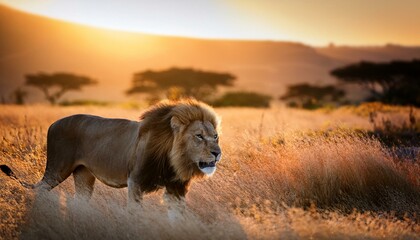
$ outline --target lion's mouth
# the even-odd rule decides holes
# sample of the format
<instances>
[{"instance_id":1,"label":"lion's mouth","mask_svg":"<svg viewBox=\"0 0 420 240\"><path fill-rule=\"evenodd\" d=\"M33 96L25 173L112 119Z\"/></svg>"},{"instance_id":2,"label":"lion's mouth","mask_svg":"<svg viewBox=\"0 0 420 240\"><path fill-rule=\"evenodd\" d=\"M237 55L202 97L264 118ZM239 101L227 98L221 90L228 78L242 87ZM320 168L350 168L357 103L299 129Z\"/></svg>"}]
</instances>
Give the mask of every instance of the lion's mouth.
<instances>
[{"instance_id":1,"label":"lion's mouth","mask_svg":"<svg viewBox=\"0 0 420 240\"><path fill-rule=\"evenodd\" d=\"M202 169L210 167L215 167L216 165L216 161L211 161L213 162L199 162L199 163L198 165L200 169Z\"/></svg>"}]
</instances>

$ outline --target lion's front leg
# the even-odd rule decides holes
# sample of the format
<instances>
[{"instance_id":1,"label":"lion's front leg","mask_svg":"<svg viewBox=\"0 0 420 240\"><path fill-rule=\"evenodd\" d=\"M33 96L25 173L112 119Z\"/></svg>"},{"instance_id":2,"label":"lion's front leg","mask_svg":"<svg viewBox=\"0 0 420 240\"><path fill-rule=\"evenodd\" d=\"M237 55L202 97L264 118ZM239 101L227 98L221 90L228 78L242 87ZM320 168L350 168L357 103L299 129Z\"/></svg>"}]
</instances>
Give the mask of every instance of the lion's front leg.
<instances>
[{"instance_id":1,"label":"lion's front leg","mask_svg":"<svg viewBox=\"0 0 420 240\"><path fill-rule=\"evenodd\" d=\"M165 191L163 198L168 211L168 217L171 224L173 224L178 221L181 220L185 220L186 204L185 198L184 196L180 196L178 197Z\"/></svg>"},{"instance_id":2,"label":"lion's front leg","mask_svg":"<svg viewBox=\"0 0 420 240\"><path fill-rule=\"evenodd\" d=\"M128 205L140 205L143 198L143 194L141 190L140 184L139 184L131 178L129 178L128 181L127 185L128 189Z\"/></svg>"}]
</instances>

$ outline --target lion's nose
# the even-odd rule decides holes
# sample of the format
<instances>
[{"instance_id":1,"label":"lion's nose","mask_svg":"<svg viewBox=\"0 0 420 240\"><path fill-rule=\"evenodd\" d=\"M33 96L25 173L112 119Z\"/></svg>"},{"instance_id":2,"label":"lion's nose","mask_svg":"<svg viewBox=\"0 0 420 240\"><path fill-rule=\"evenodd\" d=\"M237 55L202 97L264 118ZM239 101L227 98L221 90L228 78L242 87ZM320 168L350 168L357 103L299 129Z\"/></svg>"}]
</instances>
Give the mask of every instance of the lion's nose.
<instances>
[{"instance_id":1,"label":"lion's nose","mask_svg":"<svg viewBox=\"0 0 420 240\"><path fill-rule=\"evenodd\" d=\"M219 151L211 151L211 154L215 157L216 161L220 159L220 156L221 152Z\"/></svg>"}]
</instances>

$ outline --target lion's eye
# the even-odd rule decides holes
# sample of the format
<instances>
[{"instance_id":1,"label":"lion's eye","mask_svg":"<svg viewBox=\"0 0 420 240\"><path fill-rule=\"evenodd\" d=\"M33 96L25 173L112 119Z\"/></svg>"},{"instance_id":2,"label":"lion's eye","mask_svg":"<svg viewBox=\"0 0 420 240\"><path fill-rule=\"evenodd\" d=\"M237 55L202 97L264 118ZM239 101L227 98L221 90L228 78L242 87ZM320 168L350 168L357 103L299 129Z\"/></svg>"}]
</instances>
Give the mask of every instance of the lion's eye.
<instances>
[{"instance_id":1,"label":"lion's eye","mask_svg":"<svg viewBox=\"0 0 420 240\"><path fill-rule=\"evenodd\" d=\"M218 135L216 133L214 136L214 139L218 139Z\"/></svg>"},{"instance_id":2,"label":"lion's eye","mask_svg":"<svg viewBox=\"0 0 420 240\"><path fill-rule=\"evenodd\" d=\"M205 138L200 134L196 134L196 136L198 139L202 140Z\"/></svg>"}]
</instances>

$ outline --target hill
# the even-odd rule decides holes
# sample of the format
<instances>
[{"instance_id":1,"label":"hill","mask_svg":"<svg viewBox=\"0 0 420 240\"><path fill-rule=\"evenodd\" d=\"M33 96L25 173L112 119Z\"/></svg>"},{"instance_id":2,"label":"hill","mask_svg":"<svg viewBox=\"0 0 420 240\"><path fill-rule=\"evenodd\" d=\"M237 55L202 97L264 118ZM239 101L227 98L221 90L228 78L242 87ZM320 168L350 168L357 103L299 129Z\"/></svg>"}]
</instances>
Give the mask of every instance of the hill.
<instances>
[{"instance_id":1,"label":"hill","mask_svg":"<svg viewBox=\"0 0 420 240\"><path fill-rule=\"evenodd\" d=\"M109 30L85 26L29 14L0 6L0 78L0 96L7 98L14 89L24 83L24 75L29 73L62 71L75 73L89 76L100 81L97 86L90 87L79 93L66 94L64 98L86 98L111 101L121 101L126 97L123 92L129 87L133 73L147 69L165 69L173 66L184 67L192 67L206 70L225 71L237 75L236 88L243 90L253 90L276 96L283 92L287 84L301 82L329 83L335 80L328 75L329 69L362 59L372 59L380 61L387 61L393 59L403 59L420 58L420 48L409 48L397 46L389 46L369 48L338 47L330 48L315 48L298 43L287 42L220 40L211 40L151 35ZM40 99L39 91L32 91L37 94L31 94L32 101Z\"/></svg>"}]
</instances>

